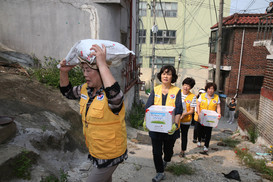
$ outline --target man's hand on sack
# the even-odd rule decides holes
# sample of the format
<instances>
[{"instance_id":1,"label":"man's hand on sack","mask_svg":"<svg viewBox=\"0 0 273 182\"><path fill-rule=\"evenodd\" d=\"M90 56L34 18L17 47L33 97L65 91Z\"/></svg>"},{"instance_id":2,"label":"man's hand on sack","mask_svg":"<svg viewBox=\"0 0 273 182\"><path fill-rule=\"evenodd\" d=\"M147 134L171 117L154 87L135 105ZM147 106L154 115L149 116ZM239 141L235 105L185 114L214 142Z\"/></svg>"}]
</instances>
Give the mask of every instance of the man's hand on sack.
<instances>
[{"instance_id":1,"label":"man's hand on sack","mask_svg":"<svg viewBox=\"0 0 273 182\"><path fill-rule=\"evenodd\" d=\"M169 136L170 135L173 135L177 128L178 128L178 124L174 123L172 126L171 130L168 131Z\"/></svg>"}]
</instances>

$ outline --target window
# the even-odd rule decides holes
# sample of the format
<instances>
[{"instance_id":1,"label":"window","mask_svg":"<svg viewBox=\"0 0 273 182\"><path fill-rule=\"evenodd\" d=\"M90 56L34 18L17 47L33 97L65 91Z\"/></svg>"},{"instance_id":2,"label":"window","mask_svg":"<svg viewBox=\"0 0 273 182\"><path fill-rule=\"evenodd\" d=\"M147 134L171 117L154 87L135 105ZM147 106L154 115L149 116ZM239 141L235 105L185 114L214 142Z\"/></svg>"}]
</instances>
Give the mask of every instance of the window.
<instances>
[{"instance_id":1,"label":"window","mask_svg":"<svg viewBox=\"0 0 273 182\"><path fill-rule=\"evenodd\" d=\"M155 59L154 66L155 64L156 68L160 68L165 65L170 65L174 66L175 64L175 57L156 57ZM152 57L150 57L150 66L149 66L151 69L152 65Z\"/></svg>"},{"instance_id":2,"label":"window","mask_svg":"<svg viewBox=\"0 0 273 182\"><path fill-rule=\"evenodd\" d=\"M158 1L156 4L155 13L156 11L156 17L163 17L163 14L164 12L164 16L167 17L177 17L177 3L175 2L161 2L161 5ZM153 16L153 9L151 9L151 16ZM162 14L162 9L163 11L163 12ZM162 8L161 7L162 4Z\"/></svg>"},{"instance_id":3,"label":"window","mask_svg":"<svg viewBox=\"0 0 273 182\"><path fill-rule=\"evenodd\" d=\"M245 76L244 84L243 93L250 94L259 94L262 86L264 77L262 76Z\"/></svg>"},{"instance_id":4,"label":"window","mask_svg":"<svg viewBox=\"0 0 273 182\"><path fill-rule=\"evenodd\" d=\"M145 44L146 42L146 30L140 29L139 32L139 44Z\"/></svg>"},{"instance_id":5,"label":"window","mask_svg":"<svg viewBox=\"0 0 273 182\"><path fill-rule=\"evenodd\" d=\"M158 44L176 44L176 31L174 30L158 30L158 32L156 34L155 43ZM153 41L153 34L151 30L150 32L150 42L152 45Z\"/></svg>"},{"instance_id":6,"label":"window","mask_svg":"<svg viewBox=\"0 0 273 182\"><path fill-rule=\"evenodd\" d=\"M212 33L211 31L210 44L210 52L212 53L216 53L217 49L217 37L218 31L213 31Z\"/></svg>"},{"instance_id":7,"label":"window","mask_svg":"<svg viewBox=\"0 0 273 182\"><path fill-rule=\"evenodd\" d=\"M139 56L137 64L139 64L139 67L142 68L143 66L143 56Z\"/></svg>"},{"instance_id":8,"label":"window","mask_svg":"<svg viewBox=\"0 0 273 182\"><path fill-rule=\"evenodd\" d=\"M232 44L232 41L233 29L229 28L223 28L222 33L222 53L228 54L232 52L229 52L233 50L231 48ZM218 35L218 31L213 31L212 33L211 31L210 43L210 52L212 53L216 53L217 51L217 43Z\"/></svg>"},{"instance_id":9,"label":"window","mask_svg":"<svg viewBox=\"0 0 273 182\"><path fill-rule=\"evenodd\" d=\"M141 17L142 16L146 16L147 14L147 2L145 2L141 1L140 3L139 1L139 16Z\"/></svg>"}]
</instances>

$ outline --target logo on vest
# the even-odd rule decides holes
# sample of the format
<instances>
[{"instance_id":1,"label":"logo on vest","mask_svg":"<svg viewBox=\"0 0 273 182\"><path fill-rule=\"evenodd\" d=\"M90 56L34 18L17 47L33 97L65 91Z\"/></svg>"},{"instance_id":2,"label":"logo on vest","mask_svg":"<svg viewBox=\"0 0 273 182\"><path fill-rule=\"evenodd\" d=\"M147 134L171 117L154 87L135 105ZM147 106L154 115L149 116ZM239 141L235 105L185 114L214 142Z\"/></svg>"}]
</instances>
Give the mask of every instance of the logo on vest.
<instances>
[{"instance_id":1,"label":"logo on vest","mask_svg":"<svg viewBox=\"0 0 273 182\"><path fill-rule=\"evenodd\" d=\"M104 95L102 94L97 96L97 100L102 101L104 99Z\"/></svg>"},{"instance_id":2,"label":"logo on vest","mask_svg":"<svg viewBox=\"0 0 273 182\"><path fill-rule=\"evenodd\" d=\"M160 98L160 95L155 94L155 98L156 97Z\"/></svg>"},{"instance_id":3,"label":"logo on vest","mask_svg":"<svg viewBox=\"0 0 273 182\"><path fill-rule=\"evenodd\" d=\"M213 100L214 105L216 102L216 100Z\"/></svg>"},{"instance_id":4,"label":"logo on vest","mask_svg":"<svg viewBox=\"0 0 273 182\"><path fill-rule=\"evenodd\" d=\"M187 100L186 103L191 103L191 101L189 100Z\"/></svg>"},{"instance_id":5,"label":"logo on vest","mask_svg":"<svg viewBox=\"0 0 273 182\"><path fill-rule=\"evenodd\" d=\"M85 101L87 98L87 96L83 94L81 94L81 99L82 97Z\"/></svg>"},{"instance_id":6,"label":"logo on vest","mask_svg":"<svg viewBox=\"0 0 273 182\"><path fill-rule=\"evenodd\" d=\"M172 99L176 98L175 97L175 94L171 94L170 97Z\"/></svg>"}]
</instances>

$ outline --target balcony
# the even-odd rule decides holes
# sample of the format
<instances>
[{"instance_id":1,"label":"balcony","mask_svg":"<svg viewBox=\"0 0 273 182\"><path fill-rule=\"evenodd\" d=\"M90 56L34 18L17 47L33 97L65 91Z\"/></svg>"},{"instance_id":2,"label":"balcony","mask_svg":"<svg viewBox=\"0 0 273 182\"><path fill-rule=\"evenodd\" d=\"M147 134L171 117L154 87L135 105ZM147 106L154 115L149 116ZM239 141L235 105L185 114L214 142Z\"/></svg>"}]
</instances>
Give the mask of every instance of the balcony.
<instances>
[{"instance_id":1,"label":"balcony","mask_svg":"<svg viewBox=\"0 0 273 182\"><path fill-rule=\"evenodd\" d=\"M257 34L256 41L255 40L253 46L265 46L270 53L271 54L267 56L267 59L273 59L273 22L273 12L272 14L268 14L259 18L259 21Z\"/></svg>"}]
</instances>

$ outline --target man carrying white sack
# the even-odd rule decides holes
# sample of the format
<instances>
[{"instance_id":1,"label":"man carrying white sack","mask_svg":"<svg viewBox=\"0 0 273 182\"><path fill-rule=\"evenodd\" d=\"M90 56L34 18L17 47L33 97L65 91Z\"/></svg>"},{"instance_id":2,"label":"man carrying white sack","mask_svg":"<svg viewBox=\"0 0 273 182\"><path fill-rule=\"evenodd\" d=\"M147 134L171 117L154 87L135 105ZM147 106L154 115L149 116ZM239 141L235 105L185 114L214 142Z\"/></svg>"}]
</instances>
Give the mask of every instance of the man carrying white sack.
<instances>
[{"instance_id":1,"label":"man carrying white sack","mask_svg":"<svg viewBox=\"0 0 273 182\"><path fill-rule=\"evenodd\" d=\"M96 57L96 61L90 63L88 60L79 58L86 82L82 85L73 87L69 81L68 72L75 66L67 66L66 60L62 60L60 63L60 89L63 95L70 99L80 99L80 113L82 117L83 131L86 141L86 145L89 150L89 157L92 161L94 166L87 180L89 182L112 182L112 175L119 163L123 162L127 157L127 137L125 121L125 110L123 102L123 94L118 83L113 76L108 67L106 61L106 49L104 45L101 47L96 44L91 47L90 57Z\"/></svg>"}]
</instances>

